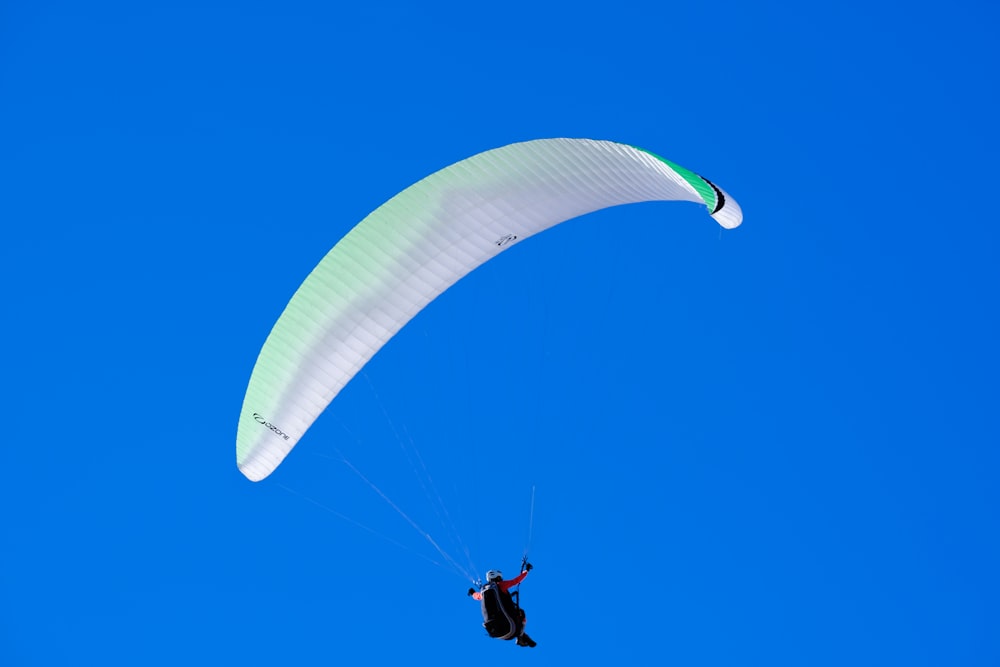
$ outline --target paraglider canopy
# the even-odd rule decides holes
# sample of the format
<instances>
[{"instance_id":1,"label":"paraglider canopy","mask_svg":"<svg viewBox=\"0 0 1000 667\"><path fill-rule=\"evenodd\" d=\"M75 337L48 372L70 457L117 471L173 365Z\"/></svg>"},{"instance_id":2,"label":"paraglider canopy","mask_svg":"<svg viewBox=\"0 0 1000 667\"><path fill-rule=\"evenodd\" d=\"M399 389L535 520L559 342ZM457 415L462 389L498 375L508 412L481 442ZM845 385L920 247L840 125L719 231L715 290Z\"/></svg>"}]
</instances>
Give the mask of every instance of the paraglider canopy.
<instances>
[{"instance_id":1,"label":"paraglider canopy","mask_svg":"<svg viewBox=\"0 0 1000 667\"><path fill-rule=\"evenodd\" d=\"M685 201L703 204L722 227L733 228L742 223L742 210L720 187L695 173L648 151L616 142L581 139L546 139L513 144L481 153L440 170L399 193L364 219L333 247L297 290L271 331L257 359L244 401L237 432L237 464L244 475L255 482L270 475L335 396L390 338L431 301L472 270L525 239L559 223L609 206L648 201Z\"/></svg>"}]
</instances>

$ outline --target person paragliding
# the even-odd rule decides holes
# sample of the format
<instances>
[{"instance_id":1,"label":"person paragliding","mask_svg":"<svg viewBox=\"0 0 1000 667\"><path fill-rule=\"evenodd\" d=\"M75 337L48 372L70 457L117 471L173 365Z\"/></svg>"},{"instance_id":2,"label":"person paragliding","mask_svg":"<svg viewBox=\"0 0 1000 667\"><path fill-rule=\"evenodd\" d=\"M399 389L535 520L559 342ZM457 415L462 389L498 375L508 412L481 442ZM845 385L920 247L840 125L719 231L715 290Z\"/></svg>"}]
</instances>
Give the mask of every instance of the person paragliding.
<instances>
[{"instance_id":1,"label":"person paragliding","mask_svg":"<svg viewBox=\"0 0 1000 667\"><path fill-rule=\"evenodd\" d=\"M519 603L519 586L533 566L525 560L522 564L522 572L516 577L506 581L499 570L489 570L486 575L486 581L477 592L474 588L468 588L468 595L480 602L483 619L483 625L490 637L506 640L515 639L518 646L534 647L537 643L524 632L526 616ZM511 593L510 589L518 585L518 589Z\"/></svg>"}]
</instances>

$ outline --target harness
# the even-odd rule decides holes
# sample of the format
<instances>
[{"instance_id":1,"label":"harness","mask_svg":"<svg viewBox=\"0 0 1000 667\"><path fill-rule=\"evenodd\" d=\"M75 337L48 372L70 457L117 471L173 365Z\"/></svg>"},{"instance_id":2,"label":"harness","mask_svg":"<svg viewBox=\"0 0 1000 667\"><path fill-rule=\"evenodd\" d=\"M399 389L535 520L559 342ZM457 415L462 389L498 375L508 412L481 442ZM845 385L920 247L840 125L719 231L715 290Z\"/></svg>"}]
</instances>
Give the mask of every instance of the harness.
<instances>
[{"instance_id":1,"label":"harness","mask_svg":"<svg viewBox=\"0 0 1000 667\"><path fill-rule=\"evenodd\" d=\"M481 591L481 606L483 617L483 626L491 637L507 640L517 637L523 631L523 612L519 606L519 591L510 592L503 590L497 583L488 583Z\"/></svg>"}]
</instances>

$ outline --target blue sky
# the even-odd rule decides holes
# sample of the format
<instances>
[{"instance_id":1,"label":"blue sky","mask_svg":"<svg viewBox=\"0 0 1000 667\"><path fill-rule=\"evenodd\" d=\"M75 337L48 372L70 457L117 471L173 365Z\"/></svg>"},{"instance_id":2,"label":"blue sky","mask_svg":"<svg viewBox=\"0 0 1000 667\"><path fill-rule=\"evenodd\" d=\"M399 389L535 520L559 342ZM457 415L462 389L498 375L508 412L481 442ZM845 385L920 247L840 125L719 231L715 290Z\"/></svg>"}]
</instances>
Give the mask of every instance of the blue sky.
<instances>
[{"instance_id":1,"label":"blue sky","mask_svg":"<svg viewBox=\"0 0 1000 667\"><path fill-rule=\"evenodd\" d=\"M997 665L998 582L997 265L996 8L987 3L829 3L794 9L783 3L432 3L229 3L4 3L0 9L0 266L4 313L3 397L5 481L0 487L0 663L5 665L388 664L404 660L440 664ZM646 204L599 212L547 231L473 273L423 311L352 381L273 477L254 485L235 469L234 438L244 391L259 348L294 289L333 244L377 205L425 175L475 153L516 141L557 136L609 139L643 146L713 179L742 204L745 224L723 234L699 206ZM537 567L521 589L536 650L487 639L464 582L392 508L335 458L338 450L455 557L468 548L477 567L515 571L528 541L530 490L536 488L529 556ZM417 455L456 527L456 539L437 521Z\"/></svg>"}]
</instances>

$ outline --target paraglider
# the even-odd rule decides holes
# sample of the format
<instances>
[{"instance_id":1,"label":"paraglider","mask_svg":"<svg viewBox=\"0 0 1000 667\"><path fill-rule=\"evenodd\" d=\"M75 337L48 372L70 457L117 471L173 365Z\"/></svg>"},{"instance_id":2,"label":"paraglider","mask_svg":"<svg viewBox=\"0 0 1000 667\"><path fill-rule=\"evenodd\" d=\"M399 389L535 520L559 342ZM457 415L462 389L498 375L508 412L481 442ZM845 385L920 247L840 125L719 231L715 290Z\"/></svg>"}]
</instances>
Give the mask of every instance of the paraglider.
<instances>
[{"instance_id":1,"label":"paraglider","mask_svg":"<svg viewBox=\"0 0 1000 667\"><path fill-rule=\"evenodd\" d=\"M238 425L235 452L239 469L249 480L261 481L275 470L327 406L375 353L425 306L470 271L535 234L564 221L610 206L647 201L685 201L703 204L723 228L734 228L742 222L742 212L734 200L708 179L644 149L608 141L561 138L516 143L475 155L434 173L399 193L365 218L331 249L293 295L260 351L249 382Z\"/></svg>"},{"instance_id":2,"label":"paraglider","mask_svg":"<svg viewBox=\"0 0 1000 667\"><path fill-rule=\"evenodd\" d=\"M722 228L733 229L742 223L742 213L735 201L711 181L654 153L629 145L607 141L562 138L520 142L484 152L448 166L405 189L364 218L329 251L292 296L261 349L249 381L237 429L236 454L238 468L249 480L258 481L273 473L323 411L378 350L428 304L472 270L533 235L570 219L611 206L650 201L685 201L703 204ZM478 591L471 587L467 593L480 602L484 628L491 637L515 641L520 646L535 647L535 642L524 632L526 618L517 588L531 570L526 551L520 575L506 581L498 570L491 570ZM442 549L365 477L360 476L452 562Z\"/></svg>"},{"instance_id":3,"label":"paraglider","mask_svg":"<svg viewBox=\"0 0 1000 667\"><path fill-rule=\"evenodd\" d=\"M509 589L519 586L533 566L525 560L522 564L521 573L513 579L504 580L500 570L490 570L486 575L486 582L481 586L479 591L469 587L467 594L480 602L483 621L483 625L490 637L505 640L515 639L518 646L535 647L537 643L523 631L527 622L526 615L520 604L519 589L512 594Z\"/></svg>"}]
</instances>

